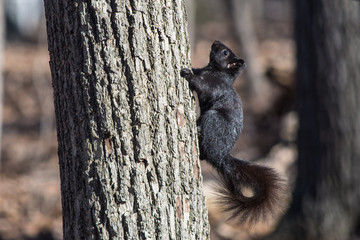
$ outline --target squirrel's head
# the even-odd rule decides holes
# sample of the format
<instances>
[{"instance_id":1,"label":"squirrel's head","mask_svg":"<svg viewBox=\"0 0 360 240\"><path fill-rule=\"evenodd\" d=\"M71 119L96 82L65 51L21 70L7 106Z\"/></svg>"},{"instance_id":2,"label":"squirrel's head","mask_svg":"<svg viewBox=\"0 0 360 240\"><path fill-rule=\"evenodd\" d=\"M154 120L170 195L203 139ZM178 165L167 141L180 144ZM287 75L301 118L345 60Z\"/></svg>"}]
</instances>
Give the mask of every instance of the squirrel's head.
<instances>
[{"instance_id":1,"label":"squirrel's head","mask_svg":"<svg viewBox=\"0 0 360 240\"><path fill-rule=\"evenodd\" d=\"M214 42L211 47L210 58L210 64L215 67L222 71L238 72L239 71L244 69L246 65L244 60L240 59L227 47L219 41L214 41Z\"/></svg>"}]
</instances>

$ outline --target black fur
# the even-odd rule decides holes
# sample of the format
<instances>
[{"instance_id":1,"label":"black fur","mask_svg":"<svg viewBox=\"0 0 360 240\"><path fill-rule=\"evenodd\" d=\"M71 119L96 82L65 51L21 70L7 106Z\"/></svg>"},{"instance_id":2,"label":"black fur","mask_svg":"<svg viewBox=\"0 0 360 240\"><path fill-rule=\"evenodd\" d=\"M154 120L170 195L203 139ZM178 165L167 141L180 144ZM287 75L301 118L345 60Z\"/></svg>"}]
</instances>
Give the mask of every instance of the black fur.
<instances>
[{"instance_id":1,"label":"black fur","mask_svg":"<svg viewBox=\"0 0 360 240\"><path fill-rule=\"evenodd\" d=\"M231 211L231 218L237 218L241 222L254 222L260 219L266 219L267 213L273 213L281 203L280 199L283 191L283 185L281 180L278 176L272 169L250 163L233 157L229 154L236 142L243 126L243 115L241 99L235 90L232 85L237 77L246 66L245 62L237 57L231 50L219 41L215 41L212 45L210 55L210 62L206 67L192 70L186 68L182 69L181 74L189 83L190 88L197 92L198 96L201 114L197 121L199 139L200 155L200 159L207 161L217 169L222 180L222 185L220 202L224 204L224 211ZM253 196L247 196L243 194L245 188L250 189Z\"/></svg>"}]
</instances>

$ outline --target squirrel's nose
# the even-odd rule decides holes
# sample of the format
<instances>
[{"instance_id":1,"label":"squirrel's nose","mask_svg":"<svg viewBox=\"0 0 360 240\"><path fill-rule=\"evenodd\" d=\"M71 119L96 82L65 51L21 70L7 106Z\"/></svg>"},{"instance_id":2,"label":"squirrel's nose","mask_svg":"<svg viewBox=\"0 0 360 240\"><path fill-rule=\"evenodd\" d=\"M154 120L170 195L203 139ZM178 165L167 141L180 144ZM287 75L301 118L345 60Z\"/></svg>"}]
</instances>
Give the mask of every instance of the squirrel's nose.
<instances>
[{"instance_id":1,"label":"squirrel's nose","mask_svg":"<svg viewBox=\"0 0 360 240\"><path fill-rule=\"evenodd\" d=\"M246 64L244 60L243 59L239 59L238 64L240 67L245 68L246 66Z\"/></svg>"}]
</instances>

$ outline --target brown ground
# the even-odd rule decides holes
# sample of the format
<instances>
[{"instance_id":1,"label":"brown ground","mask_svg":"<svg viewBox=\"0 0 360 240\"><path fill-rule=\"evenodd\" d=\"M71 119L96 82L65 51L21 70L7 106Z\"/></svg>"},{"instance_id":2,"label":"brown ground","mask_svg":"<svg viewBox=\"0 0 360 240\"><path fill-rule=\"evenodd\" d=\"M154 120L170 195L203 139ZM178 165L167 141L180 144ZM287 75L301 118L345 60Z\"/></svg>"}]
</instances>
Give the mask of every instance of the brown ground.
<instances>
[{"instance_id":1,"label":"brown ground","mask_svg":"<svg viewBox=\"0 0 360 240\"><path fill-rule=\"evenodd\" d=\"M47 46L30 46L8 46L5 51L4 82L4 95L2 153L0 173L0 239L62 239L62 229L61 208L59 175L57 159L57 146L54 122L54 116L51 83L48 61Z\"/></svg>"}]
</instances>

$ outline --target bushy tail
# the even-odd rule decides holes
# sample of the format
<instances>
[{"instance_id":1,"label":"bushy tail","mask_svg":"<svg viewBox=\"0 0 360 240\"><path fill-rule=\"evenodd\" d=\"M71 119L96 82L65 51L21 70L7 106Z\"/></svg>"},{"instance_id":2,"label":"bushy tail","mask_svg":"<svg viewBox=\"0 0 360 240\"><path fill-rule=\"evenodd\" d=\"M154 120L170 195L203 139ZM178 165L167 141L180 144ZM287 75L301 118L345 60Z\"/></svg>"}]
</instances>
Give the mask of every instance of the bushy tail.
<instances>
[{"instance_id":1,"label":"bushy tail","mask_svg":"<svg viewBox=\"0 0 360 240\"><path fill-rule=\"evenodd\" d=\"M219 172L221 181L218 200L223 207L224 205L224 211L229 213L231 219L235 219L241 223L247 223L252 224L261 221L266 221L270 217L272 217L280 213L284 210L286 197L285 190L285 186L284 182L274 170L270 168L238 159L228 155L225 159L223 167Z\"/></svg>"}]
</instances>

